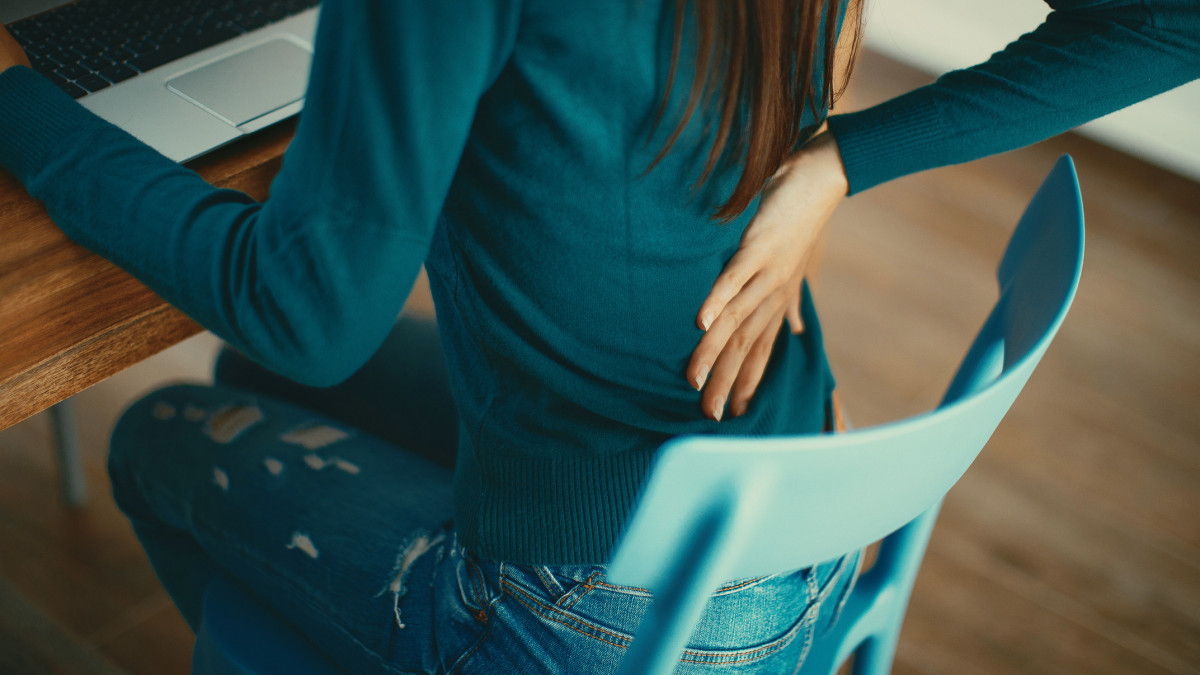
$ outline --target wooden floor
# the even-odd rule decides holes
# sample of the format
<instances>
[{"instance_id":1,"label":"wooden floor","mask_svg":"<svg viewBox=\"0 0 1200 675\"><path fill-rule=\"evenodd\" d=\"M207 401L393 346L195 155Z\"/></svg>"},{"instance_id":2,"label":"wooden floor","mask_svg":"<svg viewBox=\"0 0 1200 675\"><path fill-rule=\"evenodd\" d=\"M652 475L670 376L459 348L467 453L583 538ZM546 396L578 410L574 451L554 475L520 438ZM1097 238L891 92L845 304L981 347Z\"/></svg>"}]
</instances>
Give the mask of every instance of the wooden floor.
<instances>
[{"instance_id":1,"label":"wooden floor","mask_svg":"<svg viewBox=\"0 0 1200 675\"><path fill-rule=\"evenodd\" d=\"M1023 151L895 181L846 202L831 227L816 291L831 358L854 424L862 427L931 408L995 296L992 268L1027 199L1060 153L1075 156L1089 224L1084 277L1074 308L1055 343L985 452L947 499L913 595L896 660L896 673L1200 673L1200 238L1200 186L1071 135ZM41 415L0 434L0 575L34 605L117 666L134 674L186 673L192 638L160 588L107 491L103 469L106 435L122 404L165 379L204 376L214 347L212 337L202 337L85 392L77 398L86 443L91 499L84 511L72 512L58 503L47 420ZM868 54L861 62L847 108L860 107L920 83L923 76ZM40 672L16 646L22 609L0 602L0 673Z\"/></svg>"}]
</instances>

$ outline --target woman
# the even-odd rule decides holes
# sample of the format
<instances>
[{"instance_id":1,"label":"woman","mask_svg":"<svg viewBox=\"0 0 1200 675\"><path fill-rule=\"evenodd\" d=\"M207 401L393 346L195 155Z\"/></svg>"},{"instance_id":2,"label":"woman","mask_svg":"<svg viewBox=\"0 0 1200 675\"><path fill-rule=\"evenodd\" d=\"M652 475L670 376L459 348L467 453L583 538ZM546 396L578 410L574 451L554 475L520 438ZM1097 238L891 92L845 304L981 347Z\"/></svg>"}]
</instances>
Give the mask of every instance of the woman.
<instances>
[{"instance_id":1,"label":"woman","mask_svg":"<svg viewBox=\"0 0 1200 675\"><path fill-rule=\"evenodd\" d=\"M71 237L117 262L253 359L301 383L325 387L350 377L383 343L423 261L427 265L458 416L455 453L435 446L424 458L402 448L406 425L387 420L401 448L283 400L228 386L167 388L134 405L115 430L111 466L115 492L172 597L194 627L204 586L217 574L231 574L277 608L350 672L612 672L648 600L642 591L605 584L603 569L657 446L680 433L765 434L818 432L826 427L832 387L816 314L800 279L812 239L841 197L904 173L1023 145L1196 76L1196 17L1183 2L1059 2L1047 23L986 63L868 111L828 119L829 132L817 135L834 96L835 35L854 35L857 18L804 3L611 3L550 1L357 3L329 0L322 11L306 110L266 204L207 184L87 113L25 67L9 42L0 72L0 157ZM802 663L814 636L835 620L857 564L854 553L811 569L728 583L715 594L680 666L680 671L792 672ZM390 401L397 417L421 408L411 383L397 382Z\"/></svg>"}]
</instances>

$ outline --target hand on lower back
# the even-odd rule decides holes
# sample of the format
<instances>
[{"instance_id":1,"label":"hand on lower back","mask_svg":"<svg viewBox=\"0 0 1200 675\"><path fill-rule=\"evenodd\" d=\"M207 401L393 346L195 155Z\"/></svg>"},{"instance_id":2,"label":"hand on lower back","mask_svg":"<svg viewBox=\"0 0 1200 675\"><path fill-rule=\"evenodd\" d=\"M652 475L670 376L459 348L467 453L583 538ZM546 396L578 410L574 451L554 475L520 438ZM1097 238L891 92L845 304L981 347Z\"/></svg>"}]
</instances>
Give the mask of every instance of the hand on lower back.
<instances>
[{"instance_id":1,"label":"hand on lower back","mask_svg":"<svg viewBox=\"0 0 1200 675\"><path fill-rule=\"evenodd\" d=\"M694 387L703 390L701 405L706 417L721 420L727 403L730 415L743 415L767 365L774 341L785 318L795 333L803 331L800 314L800 290L812 250L822 228L847 192L847 182L836 143L830 133L822 133L786 162L764 190L758 212L744 232L738 251L728 262L697 314L697 323L706 332L693 353L685 376Z\"/></svg>"}]
</instances>

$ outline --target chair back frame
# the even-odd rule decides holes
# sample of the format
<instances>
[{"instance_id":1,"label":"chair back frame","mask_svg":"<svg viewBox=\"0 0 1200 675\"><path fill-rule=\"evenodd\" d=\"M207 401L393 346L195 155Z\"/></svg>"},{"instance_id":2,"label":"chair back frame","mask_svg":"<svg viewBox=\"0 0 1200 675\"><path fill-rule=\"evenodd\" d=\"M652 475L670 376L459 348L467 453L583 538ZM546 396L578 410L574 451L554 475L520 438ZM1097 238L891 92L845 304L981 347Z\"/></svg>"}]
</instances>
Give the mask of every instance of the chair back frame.
<instances>
[{"instance_id":1,"label":"chair back frame","mask_svg":"<svg viewBox=\"0 0 1200 675\"><path fill-rule=\"evenodd\" d=\"M883 544L880 561L855 589L836 632L841 643L819 659L831 670L870 635L865 627L886 618L895 625L890 645L882 645L889 666L896 632L942 498L978 455L1029 378L1062 323L1075 294L1082 269L1084 232L1081 194L1071 158L1061 157L1026 209L997 268L1000 296L963 360L937 410L896 422L840 434L763 438L696 436L675 438L662 446L607 573L611 583L648 588L656 597L624 662L622 673L671 673L709 595L724 581L810 566L864 547L893 533ZM900 577L900 586L889 586L884 580Z\"/></svg>"}]
</instances>

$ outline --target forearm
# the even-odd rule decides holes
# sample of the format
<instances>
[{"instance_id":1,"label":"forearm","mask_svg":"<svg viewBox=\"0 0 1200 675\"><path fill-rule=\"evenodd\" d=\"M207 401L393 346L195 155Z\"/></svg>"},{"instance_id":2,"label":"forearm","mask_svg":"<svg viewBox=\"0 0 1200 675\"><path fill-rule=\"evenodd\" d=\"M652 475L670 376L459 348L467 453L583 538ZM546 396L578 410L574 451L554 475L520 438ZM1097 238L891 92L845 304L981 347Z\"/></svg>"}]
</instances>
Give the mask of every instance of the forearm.
<instances>
[{"instance_id":1,"label":"forearm","mask_svg":"<svg viewBox=\"0 0 1200 675\"><path fill-rule=\"evenodd\" d=\"M863 111L830 117L829 126L838 141L853 194L888 180L929 168L963 162L1034 143L1121 108L1200 77L1200 11L1184 0L1123 0L1112 2L1058 0L1050 3L1055 9L1043 24L978 66L948 73L932 84Z\"/></svg>"},{"instance_id":2,"label":"forearm","mask_svg":"<svg viewBox=\"0 0 1200 675\"><path fill-rule=\"evenodd\" d=\"M476 103L511 48L516 12L497 3L480 3L473 22L463 22L456 9L441 3L382 3L370 6L329 0L323 8L305 111L267 202L261 205L243 194L214 187L88 111L30 70L18 67L0 74L0 162L20 179L71 238L118 264L177 307L257 361L295 380L325 386L345 378L365 362L387 335L418 273L469 131ZM378 26L402 27L411 32L399 47ZM479 45L477 50L460 50L462 43ZM451 40L453 30L467 34Z\"/></svg>"},{"instance_id":3,"label":"forearm","mask_svg":"<svg viewBox=\"0 0 1200 675\"><path fill-rule=\"evenodd\" d=\"M373 232L382 214L353 213L344 200L297 200L294 186L280 185L281 197L263 206L240 192L218 189L86 110L41 77L22 67L0 74L0 158L35 198L46 204L50 216L71 239L119 265L210 330L267 365L304 381L327 384L351 373L374 349L374 335L384 336L422 262L427 243L423 233ZM342 256L356 261L357 274L340 269ZM388 306L395 310L370 314L362 308Z\"/></svg>"}]
</instances>

